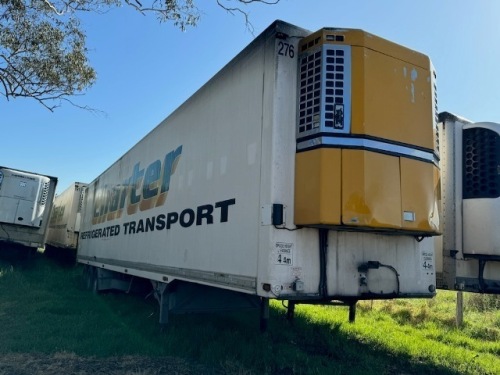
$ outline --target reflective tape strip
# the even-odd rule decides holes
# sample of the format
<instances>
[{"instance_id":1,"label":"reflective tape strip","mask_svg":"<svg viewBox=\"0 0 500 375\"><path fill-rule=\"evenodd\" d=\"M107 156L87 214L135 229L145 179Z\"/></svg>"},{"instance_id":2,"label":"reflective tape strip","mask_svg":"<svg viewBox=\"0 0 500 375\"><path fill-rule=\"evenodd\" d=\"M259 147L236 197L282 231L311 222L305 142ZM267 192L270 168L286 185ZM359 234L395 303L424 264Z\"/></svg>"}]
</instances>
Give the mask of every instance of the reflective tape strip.
<instances>
[{"instance_id":1,"label":"reflective tape strip","mask_svg":"<svg viewBox=\"0 0 500 375\"><path fill-rule=\"evenodd\" d=\"M336 137L322 136L320 137L300 142L297 145L297 152L311 148L317 148L321 146L327 146L365 149L402 156L419 159L433 163L437 163L437 160L433 152L425 151L414 148L376 140L352 137Z\"/></svg>"}]
</instances>

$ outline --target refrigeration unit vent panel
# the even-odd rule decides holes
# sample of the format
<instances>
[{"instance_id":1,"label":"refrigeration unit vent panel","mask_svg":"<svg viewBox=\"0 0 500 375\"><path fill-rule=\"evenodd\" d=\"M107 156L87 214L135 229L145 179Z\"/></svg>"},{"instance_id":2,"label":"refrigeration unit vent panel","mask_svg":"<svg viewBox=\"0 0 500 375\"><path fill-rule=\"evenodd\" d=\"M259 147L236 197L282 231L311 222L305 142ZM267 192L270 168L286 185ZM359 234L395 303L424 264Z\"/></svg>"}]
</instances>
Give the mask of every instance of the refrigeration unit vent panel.
<instances>
[{"instance_id":1,"label":"refrigeration unit vent panel","mask_svg":"<svg viewBox=\"0 0 500 375\"><path fill-rule=\"evenodd\" d=\"M500 217L500 125L492 123L478 123L463 126L463 147L462 151L463 169L463 251L464 255L500 259L500 231L496 230Z\"/></svg>"},{"instance_id":2,"label":"refrigeration unit vent panel","mask_svg":"<svg viewBox=\"0 0 500 375\"><path fill-rule=\"evenodd\" d=\"M41 198L40 201L40 205L43 206L47 203L47 199L49 194L50 182L44 182L42 188Z\"/></svg>"},{"instance_id":3,"label":"refrigeration unit vent panel","mask_svg":"<svg viewBox=\"0 0 500 375\"><path fill-rule=\"evenodd\" d=\"M320 132L343 133L348 133L350 129L351 61L350 46L324 45L299 56L299 107L297 137L302 137Z\"/></svg>"},{"instance_id":4,"label":"refrigeration unit vent panel","mask_svg":"<svg viewBox=\"0 0 500 375\"><path fill-rule=\"evenodd\" d=\"M463 199L484 198L496 198L500 196L500 137L498 133L489 129L476 127L463 130Z\"/></svg>"}]
</instances>

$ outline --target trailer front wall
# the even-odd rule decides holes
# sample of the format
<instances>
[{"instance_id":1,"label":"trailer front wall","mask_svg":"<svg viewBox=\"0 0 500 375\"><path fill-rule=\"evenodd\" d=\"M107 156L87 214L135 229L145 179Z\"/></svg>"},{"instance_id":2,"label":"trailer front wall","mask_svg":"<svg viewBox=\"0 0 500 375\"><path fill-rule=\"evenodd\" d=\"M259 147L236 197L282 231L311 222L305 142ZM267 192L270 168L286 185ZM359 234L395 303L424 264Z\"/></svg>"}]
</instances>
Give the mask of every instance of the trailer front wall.
<instances>
[{"instance_id":1,"label":"trailer front wall","mask_svg":"<svg viewBox=\"0 0 500 375\"><path fill-rule=\"evenodd\" d=\"M471 155L466 156L463 147L463 129L482 128L486 125L479 123L475 124L463 118L445 112L440 114L439 131L441 150L442 184L442 200L441 205L443 213L444 230L442 239L437 241L436 246L438 260L438 288L462 290L473 292L492 293L500 294L500 257L498 253L498 234L495 228L496 218L498 212L493 209L498 206L499 197L487 198L466 199L472 191L465 191L465 187L470 188L489 188L488 180L484 176L472 178L472 186L465 184L463 174L470 168L478 167L466 164ZM493 156L498 154L498 145L484 149ZM474 164L485 163L484 159L474 156ZM488 127L499 132L500 126L488 123ZM493 176L497 176L496 159L493 164Z\"/></svg>"}]
</instances>

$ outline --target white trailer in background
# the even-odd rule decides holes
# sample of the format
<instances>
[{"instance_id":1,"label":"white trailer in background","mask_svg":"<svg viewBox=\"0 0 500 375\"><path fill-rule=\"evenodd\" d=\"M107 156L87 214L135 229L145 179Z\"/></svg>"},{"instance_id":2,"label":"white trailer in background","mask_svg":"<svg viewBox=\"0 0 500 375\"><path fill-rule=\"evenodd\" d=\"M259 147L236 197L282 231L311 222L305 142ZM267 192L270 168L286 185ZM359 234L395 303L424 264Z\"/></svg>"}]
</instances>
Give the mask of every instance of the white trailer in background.
<instances>
[{"instance_id":1,"label":"white trailer in background","mask_svg":"<svg viewBox=\"0 0 500 375\"><path fill-rule=\"evenodd\" d=\"M160 323L166 323L170 312L198 309L210 310L232 302L240 307L261 305L261 327L266 327L269 299L288 300L290 318L297 303L330 303L337 300L350 306L350 319L354 319L355 303L361 299L428 298L435 296L434 242L431 237L440 233L437 200L439 177L435 146L435 106L434 73L428 57L360 30L326 28L314 33L277 20L187 101L89 185L86 194L77 258L84 265L89 285L97 290L114 288L128 289L131 276L150 280L160 304Z\"/></svg>"},{"instance_id":2,"label":"white trailer in background","mask_svg":"<svg viewBox=\"0 0 500 375\"><path fill-rule=\"evenodd\" d=\"M437 288L473 292L500 294L500 231L498 227L500 220L500 124L488 122L475 123L455 115L446 112L439 114L439 132L442 178L443 237L436 238L437 244Z\"/></svg>"},{"instance_id":3,"label":"white trailer in background","mask_svg":"<svg viewBox=\"0 0 500 375\"><path fill-rule=\"evenodd\" d=\"M73 249L76 253L81 220L81 214L83 205L85 190L87 184L79 182L74 182L65 191L55 197L54 204L50 218L46 245L58 248L67 249Z\"/></svg>"},{"instance_id":4,"label":"white trailer in background","mask_svg":"<svg viewBox=\"0 0 500 375\"><path fill-rule=\"evenodd\" d=\"M30 172L22 171L4 167L0 167L0 242L13 244L18 244L35 249L43 246L44 244L57 181L57 178Z\"/></svg>"}]
</instances>

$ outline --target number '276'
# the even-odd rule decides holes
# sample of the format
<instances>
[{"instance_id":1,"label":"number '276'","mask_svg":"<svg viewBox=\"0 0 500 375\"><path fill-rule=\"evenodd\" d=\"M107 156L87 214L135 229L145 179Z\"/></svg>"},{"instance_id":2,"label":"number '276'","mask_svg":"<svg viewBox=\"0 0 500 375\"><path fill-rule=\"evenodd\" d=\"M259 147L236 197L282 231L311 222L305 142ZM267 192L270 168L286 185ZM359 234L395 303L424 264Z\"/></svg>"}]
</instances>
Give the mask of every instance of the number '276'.
<instances>
[{"instance_id":1,"label":"number '276'","mask_svg":"<svg viewBox=\"0 0 500 375\"><path fill-rule=\"evenodd\" d=\"M294 58L295 55L294 46L288 43L287 43L280 41L278 44L278 55Z\"/></svg>"}]
</instances>

